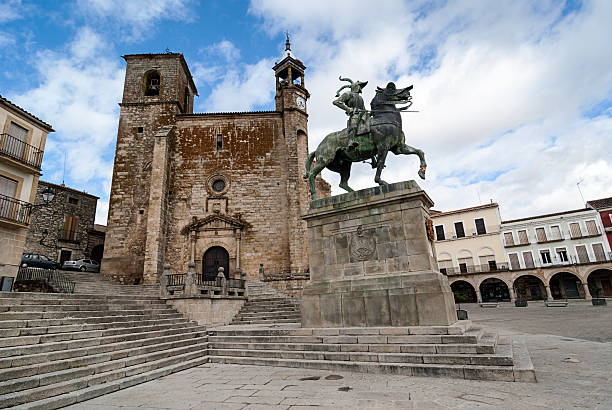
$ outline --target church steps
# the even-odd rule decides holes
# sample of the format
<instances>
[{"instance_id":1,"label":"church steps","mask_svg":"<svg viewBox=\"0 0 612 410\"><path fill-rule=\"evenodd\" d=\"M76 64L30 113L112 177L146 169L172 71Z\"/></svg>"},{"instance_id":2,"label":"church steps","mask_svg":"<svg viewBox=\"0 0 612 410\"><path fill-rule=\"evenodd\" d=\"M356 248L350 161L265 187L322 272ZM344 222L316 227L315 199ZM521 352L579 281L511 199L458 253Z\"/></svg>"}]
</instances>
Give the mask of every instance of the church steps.
<instances>
[{"instance_id":1,"label":"church steps","mask_svg":"<svg viewBox=\"0 0 612 410\"><path fill-rule=\"evenodd\" d=\"M25 410L42 409L53 409L66 406L87 400L116 391L159 378L169 374L207 363L208 360L206 356L190 359L184 358L179 362L175 364L163 367L157 369L101 384L94 385L73 392L62 394L35 402L16 406L15 409Z\"/></svg>"},{"instance_id":2,"label":"church steps","mask_svg":"<svg viewBox=\"0 0 612 410\"><path fill-rule=\"evenodd\" d=\"M232 324L291 324L299 322L299 319L284 319L270 318L268 319L249 320L247 321L233 321Z\"/></svg>"},{"instance_id":3,"label":"church steps","mask_svg":"<svg viewBox=\"0 0 612 410\"><path fill-rule=\"evenodd\" d=\"M0 395L0 407L16 406L28 402L33 402L107 383L116 381L138 375L146 375L131 381L124 380L124 386L118 388L124 388L136 380L142 380L137 383L154 379L155 370L173 366L166 374L184 368L188 364L192 366L206 362L205 342L199 345L190 346L193 350L182 348L167 350L158 355L151 355L132 360L132 362L125 360L117 362L119 367L115 369L98 365L84 367L77 369L72 372L58 372L54 375L47 375L47 377L33 377L29 385L25 383L21 386L26 388L8 394ZM61 399L56 397L50 402L57 402ZM49 384L35 386L36 382ZM161 377L165 372L161 371L157 377ZM168 353L169 357L161 356ZM184 363L189 360L191 363Z\"/></svg>"},{"instance_id":4,"label":"church steps","mask_svg":"<svg viewBox=\"0 0 612 410\"><path fill-rule=\"evenodd\" d=\"M183 322L179 324L146 326L111 329L99 330L86 330L52 333L41 335L8 337L0 338L0 347L13 347L26 345L41 344L52 342L57 342L75 340L84 340L94 338L100 340L100 344L104 344L109 340L120 338L124 341L131 340L132 337L144 334L151 335L163 334L165 332L171 332L195 327L195 325Z\"/></svg>"},{"instance_id":5,"label":"church steps","mask_svg":"<svg viewBox=\"0 0 612 410\"><path fill-rule=\"evenodd\" d=\"M18 320L0 321L0 329L6 329L19 327L22 328L29 328L52 327L66 325L83 325L87 324L92 325L98 324L105 325L116 325L120 323L132 323L136 321L142 322L149 321L184 319L180 313L164 313L166 314L144 315L116 316L97 316L82 318L45 319L23 320Z\"/></svg>"}]
</instances>

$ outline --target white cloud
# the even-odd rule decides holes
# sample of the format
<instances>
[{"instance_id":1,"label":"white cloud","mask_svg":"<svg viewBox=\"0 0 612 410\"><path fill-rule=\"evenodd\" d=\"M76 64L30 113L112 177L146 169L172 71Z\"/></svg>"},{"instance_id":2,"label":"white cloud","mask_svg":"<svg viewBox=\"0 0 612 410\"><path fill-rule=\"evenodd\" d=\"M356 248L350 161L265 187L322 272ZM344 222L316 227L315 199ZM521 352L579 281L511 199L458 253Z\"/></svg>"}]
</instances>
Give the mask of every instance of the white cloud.
<instances>
[{"instance_id":1,"label":"white cloud","mask_svg":"<svg viewBox=\"0 0 612 410\"><path fill-rule=\"evenodd\" d=\"M114 51L106 48L101 38L90 28L82 28L76 35L74 40L61 52L42 51L36 55L35 66L41 81L38 86L23 93L9 96L11 100L29 110L53 126L56 132L48 135L43 162L43 179L57 183L62 181L64 154L66 159L66 179L74 188L86 190L104 198L108 196L113 163L112 149L115 143L118 114L117 104L120 100L123 86L124 69L119 64L118 59L105 58L104 55L117 55ZM96 219L100 224L106 219L101 208Z\"/></svg>"},{"instance_id":2,"label":"white cloud","mask_svg":"<svg viewBox=\"0 0 612 410\"><path fill-rule=\"evenodd\" d=\"M260 106L264 105L273 99L275 89L274 78L270 69L273 65L272 59L264 59L253 65L243 64L226 66L220 80L214 87L204 102L205 111L217 112L226 111L247 111L255 109Z\"/></svg>"},{"instance_id":3,"label":"white cloud","mask_svg":"<svg viewBox=\"0 0 612 410\"><path fill-rule=\"evenodd\" d=\"M208 47L206 47L204 51L214 55L220 55L228 62L240 59L240 51L233 43L225 39Z\"/></svg>"},{"instance_id":4,"label":"white cloud","mask_svg":"<svg viewBox=\"0 0 612 410\"><path fill-rule=\"evenodd\" d=\"M23 14L19 11L22 9L21 0L8 0L0 3L0 23L3 23L23 18Z\"/></svg>"},{"instance_id":5,"label":"white cloud","mask_svg":"<svg viewBox=\"0 0 612 410\"><path fill-rule=\"evenodd\" d=\"M87 17L99 19L111 22L113 26L118 27L122 32L127 33L128 40L134 40L148 35L146 34L154 31L155 23L164 19L168 20L191 21L192 17L190 5L192 0L148 0L144 2L140 0L77 0L78 9Z\"/></svg>"},{"instance_id":6,"label":"white cloud","mask_svg":"<svg viewBox=\"0 0 612 410\"><path fill-rule=\"evenodd\" d=\"M377 8L368 1L335 2L311 1L308 7L297 8L281 0L253 0L249 11L262 18L271 35L287 29L291 32L293 53L308 65L306 85L312 95L309 105L310 150L314 149L326 134L344 126L347 117L331 104L340 75L370 82L364 91L364 100L369 103L377 86L393 80L400 86L414 84L414 109L421 113L403 114L407 143L425 150L429 164L427 181L418 181L431 195L440 209L445 210L477 204L479 191L483 203L491 197L501 203L503 216L507 218L580 207L580 200L575 183L582 178L586 180L580 185L587 199L612 195L612 149L609 111L594 119L583 118L583 111L612 98L612 53L608 52L612 29L608 22L612 12L612 3L605 1L585 2L579 11L562 15L562 5L552 1L534 3L529 1L497 2L495 8L487 1L457 2L388 2ZM416 178L417 157L391 157L382 176L389 182ZM373 174L368 165L355 164L351 182L354 189L373 185ZM339 194L337 174L325 171L324 176Z\"/></svg>"}]
</instances>

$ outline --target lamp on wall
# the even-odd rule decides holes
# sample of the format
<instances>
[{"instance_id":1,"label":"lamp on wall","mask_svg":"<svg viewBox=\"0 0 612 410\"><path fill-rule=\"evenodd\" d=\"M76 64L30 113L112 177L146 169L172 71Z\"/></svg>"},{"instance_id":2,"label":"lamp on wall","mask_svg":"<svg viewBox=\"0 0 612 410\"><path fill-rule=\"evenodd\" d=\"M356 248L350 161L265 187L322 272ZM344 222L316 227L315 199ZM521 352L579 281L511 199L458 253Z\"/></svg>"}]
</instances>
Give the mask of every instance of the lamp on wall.
<instances>
[{"instance_id":1,"label":"lamp on wall","mask_svg":"<svg viewBox=\"0 0 612 410\"><path fill-rule=\"evenodd\" d=\"M30 204L30 208L33 210L43 206L47 206L54 200L56 195L54 190L51 187L47 186L42 192L41 194L43 202L39 204Z\"/></svg>"}]
</instances>

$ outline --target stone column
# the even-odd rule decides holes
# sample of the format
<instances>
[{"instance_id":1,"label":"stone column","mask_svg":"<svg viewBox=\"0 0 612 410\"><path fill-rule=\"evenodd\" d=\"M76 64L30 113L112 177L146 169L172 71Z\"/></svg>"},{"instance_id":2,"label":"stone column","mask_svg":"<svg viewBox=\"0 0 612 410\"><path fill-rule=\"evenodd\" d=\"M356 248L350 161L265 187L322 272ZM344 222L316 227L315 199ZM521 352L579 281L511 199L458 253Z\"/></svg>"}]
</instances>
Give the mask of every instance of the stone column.
<instances>
[{"instance_id":1,"label":"stone column","mask_svg":"<svg viewBox=\"0 0 612 410\"><path fill-rule=\"evenodd\" d=\"M477 303L482 303L482 300L481 293L479 288L476 289Z\"/></svg>"},{"instance_id":2,"label":"stone column","mask_svg":"<svg viewBox=\"0 0 612 410\"><path fill-rule=\"evenodd\" d=\"M583 282L582 284L584 291L585 296L585 300L590 301L588 300L592 300L592 296L590 293L589 287L587 282Z\"/></svg>"},{"instance_id":3,"label":"stone column","mask_svg":"<svg viewBox=\"0 0 612 410\"><path fill-rule=\"evenodd\" d=\"M509 286L509 292L510 300L512 303L515 302L516 297L515 292L514 286Z\"/></svg>"},{"instance_id":4,"label":"stone column","mask_svg":"<svg viewBox=\"0 0 612 410\"><path fill-rule=\"evenodd\" d=\"M241 236L241 232L238 228L236 231L236 270L240 271L240 248Z\"/></svg>"},{"instance_id":5,"label":"stone column","mask_svg":"<svg viewBox=\"0 0 612 410\"><path fill-rule=\"evenodd\" d=\"M164 264L163 269L163 274L160 280L160 297L164 298L169 296L168 290L167 287L169 282L168 277L171 273L170 269L172 265L168 264Z\"/></svg>"},{"instance_id":6,"label":"stone column","mask_svg":"<svg viewBox=\"0 0 612 410\"><path fill-rule=\"evenodd\" d=\"M218 266L218 272L217 279L220 280L222 289L222 293L223 295L227 295L227 281L224 272L224 268L220 266L219 268Z\"/></svg>"},{"instance_id":7,"label":"stone column","mask_svg":"<svg viewBox=\"0 0 612 410\"><path fill-rule=\"evenodd\" d=\"M189 262L188 267L188 271L185 277L184 286L184 295L190 295L194 296L198 293L197 284L197 274L195 270L195 262Z\"/></svg>"},{"instance_id":8,"label":"stone column","mask_svg":"<svg viewBox=\"0 0 612 410\"><path fill-rule=\"evenodd\" d=\"M191 231L190 234L191 247L191 251L190 262L194 262L195 264L195 253L197 237L197 231Z\"/></svg>"},{"instance_id":9,"label":"stone column","mask_svg":"<svg viewBox=\"0 0 612 410\"><path fill-rule=\"evenodd\" d=\"M147 216L145 254L143 278L144 284L153 284L157 282L161 272L164 249L166 229L165 219L168 178L168 163L169 145L167 140L173 131L173 127L164 127L156 134L154 143L149 198L149 206Z\"/></svg>"},{"instance_id":10,"label":"stone column","mask_svg":"<svg viewBox=\"0 0 612 410\"><path fill-rule=\"evenodd\" d=\"M549 286L545 285L545 288L547 297L547 301L553 301L553 298L551 293L550 288Z\"/></svg>"}]
</instances>

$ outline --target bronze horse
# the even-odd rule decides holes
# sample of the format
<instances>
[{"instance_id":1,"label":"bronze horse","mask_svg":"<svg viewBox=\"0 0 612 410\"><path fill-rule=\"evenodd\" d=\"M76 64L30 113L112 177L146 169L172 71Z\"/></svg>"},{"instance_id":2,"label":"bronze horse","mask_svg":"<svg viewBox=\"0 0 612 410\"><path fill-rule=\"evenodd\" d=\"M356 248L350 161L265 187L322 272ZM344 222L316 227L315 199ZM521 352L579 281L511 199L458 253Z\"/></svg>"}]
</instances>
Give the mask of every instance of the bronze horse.
<instances>
[{"instance_id":1,"label":"bronze horse","mask_svg":"<svg viewBox=\"0 0 612 410\"><path fill-rule=\"evenodd\" d=\"M354 191L348 185L352 163L362 161L371 160L372 168L376 168L375 182L382 186L388 184L380 178L389 150L397 155L417 155L420 159L420 168L417 174L425 180L426 163L423 151L404 144L405 138L402 128L402 121L400 112L407 109L411 104L411 86L397 90L394 83L389 83L385 89L377 87L376 94L371 103L370 132L357 137L359 143L357 147L349 150L348 143L350 130L346 129L328 134L314 152L310 153L306 161L306 172L303 178L309 181L312 199L317 199L315 184L315 177L325 168L340 174L341 180L339 186L349 192ZM396 104L410 104L404 107L397 108ZM316 164L311 168L314 159Z\"/></svg>"}]
</instances>

